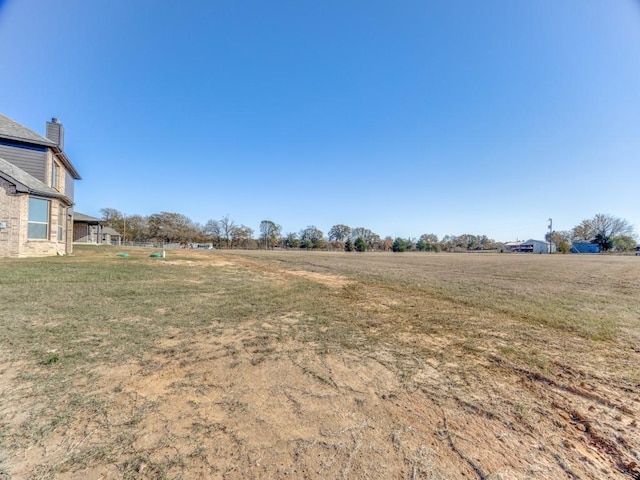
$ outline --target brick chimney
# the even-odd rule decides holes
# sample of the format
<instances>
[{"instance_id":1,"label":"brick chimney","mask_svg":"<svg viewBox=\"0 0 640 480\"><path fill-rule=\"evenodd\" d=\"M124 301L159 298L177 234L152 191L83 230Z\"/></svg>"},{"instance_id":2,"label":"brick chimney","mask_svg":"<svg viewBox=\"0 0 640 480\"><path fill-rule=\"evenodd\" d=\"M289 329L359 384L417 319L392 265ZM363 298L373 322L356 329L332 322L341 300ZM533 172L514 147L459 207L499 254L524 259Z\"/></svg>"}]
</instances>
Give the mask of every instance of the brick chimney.
<instances>
[{"instance_id":1,"label":"brick chimney","mask_svg":"<svg viewBox=\"0 0 640 480\"><path fill-rule=\"evenodd\" d=\"M64 127L56 117L46 123L46 138L54 142L58 145L61 150L64 146Z\"/></svg>"}]
</instances>

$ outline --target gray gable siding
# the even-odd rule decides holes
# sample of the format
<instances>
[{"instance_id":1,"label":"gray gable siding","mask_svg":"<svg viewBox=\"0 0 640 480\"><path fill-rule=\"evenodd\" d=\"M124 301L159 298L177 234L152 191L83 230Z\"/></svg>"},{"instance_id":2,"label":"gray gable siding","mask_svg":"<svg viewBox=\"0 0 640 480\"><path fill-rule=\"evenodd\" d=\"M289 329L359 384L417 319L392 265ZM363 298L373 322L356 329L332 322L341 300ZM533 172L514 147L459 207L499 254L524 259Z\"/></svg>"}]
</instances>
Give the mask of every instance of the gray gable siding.
<instances>
[{"instance_id":1,"label":"gray gable siding","mask_svg":"<svg viewBox=\"0 0 640 480\"><path fill-rule=\"evenodd\" d=\"M0 176L16 186L17 191L21 193L27 193L41 195L47 197L63 199L67 204L69 199L56 190L50 187L13 164L0 157Z\"/></svg>"},{"instance_id":2,"label":"gray gable siding","mask_svg":"<svg viewBox=\"0 0 640 480\"><path fill-rule=\"evenodd\" d=\"M73 203L74 199L74 188L75 184L74 182L74 178L69 172L65 170L65 194Z\"/></svg>"},{"instance_id":3,"label":"gray gable siding","mask_svg":"<svg viewBox=\"0 0 640 480\"><path fill-rule=\"evenodd\" d=\"M47 153L45 147L26 146L15 143L4 141L0 141L0 158L3 158L31 175L42 182L46 184L46 177Z\"/></svg>"}]
</instances>

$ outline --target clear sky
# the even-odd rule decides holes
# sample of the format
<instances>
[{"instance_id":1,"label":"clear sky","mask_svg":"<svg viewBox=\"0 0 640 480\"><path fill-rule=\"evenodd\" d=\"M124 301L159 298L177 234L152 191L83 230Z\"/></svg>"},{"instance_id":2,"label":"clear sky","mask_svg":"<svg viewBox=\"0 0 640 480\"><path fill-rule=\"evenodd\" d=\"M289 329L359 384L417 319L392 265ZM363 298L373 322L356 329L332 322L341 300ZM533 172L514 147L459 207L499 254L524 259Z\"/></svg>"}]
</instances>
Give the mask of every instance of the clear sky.
<instances>
[{"instance_id":1,"label":"clear sky","mask_svg":"<svg viewBox=\"0 0 640 480\"><path fill-rule=\"evenodd\" d=\"M162 211L180 212L201 223L226 216L257 230L261 220L272 219L294 233L312 223L325 232L338 223L368 228L382 236L485 234L500 241L544 237L550 217L556 230L568 229L600 212L620 216L640 228L640 3L633 0L519 0L311 1L0 0L0 112L43 135L46 120L57 116L65 126L65 150L84 179L76 183L76 210L97 217L104 206L145 215Z\"/></svg>"}]
</instances>

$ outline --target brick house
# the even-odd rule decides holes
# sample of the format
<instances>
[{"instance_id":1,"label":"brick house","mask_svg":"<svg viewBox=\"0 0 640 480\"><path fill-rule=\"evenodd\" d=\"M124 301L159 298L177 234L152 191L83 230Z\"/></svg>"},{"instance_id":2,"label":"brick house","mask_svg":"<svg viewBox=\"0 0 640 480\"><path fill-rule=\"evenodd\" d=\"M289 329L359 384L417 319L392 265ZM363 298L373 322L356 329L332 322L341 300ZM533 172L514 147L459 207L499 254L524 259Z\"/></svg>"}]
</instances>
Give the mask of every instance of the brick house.
<instances>
[{"instance_id":1,"label":"brick house","mask_svg":"<svg viewBox=\"0 0 640 480\"><path fill-rule=\"evenodd\" d=\"M73 225L73 243L92 244L99 244L102 236L102 232L103 228L101 220L97 218L77 212L74 212Z\"/></svg>"},{"instance_id":2,"label":"brick house","mask_svg":"<svg viewBox=\"0 0 640 480\"><path fill-rule=\"evenodd\" d=\"M72 253L72 246L74 181L81 178L64 151L64 130L62 124L56 119L46 123L46 138L41 136L0 113L0 256L29 257Z\"/></svg>"},{"instance_id":3,"label":"brick house","mask_svg":"<svg viewBox=\"0 0 640 480\"><path fill-rule=\"evenodd\" d=\"M122 241L122 235L114 229L108 226L104 226L102 220L94 217L77 212L74 212L73 221L73 242L78 244L113 245L120 245Z\"/></svg>"}]
</instances>

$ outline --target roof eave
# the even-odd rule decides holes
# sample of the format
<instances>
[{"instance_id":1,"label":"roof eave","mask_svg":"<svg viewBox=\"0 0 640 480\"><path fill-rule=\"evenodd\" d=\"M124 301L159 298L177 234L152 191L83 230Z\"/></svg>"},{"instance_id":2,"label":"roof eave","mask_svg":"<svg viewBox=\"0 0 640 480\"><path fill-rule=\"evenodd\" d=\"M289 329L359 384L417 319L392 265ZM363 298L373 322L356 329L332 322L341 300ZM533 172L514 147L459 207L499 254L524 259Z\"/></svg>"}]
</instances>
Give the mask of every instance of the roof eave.
<instances>
[{"instance_id":1,"label":"roof eave","mask_svg":"<svg viewBox=\"0 0 640 480\"><path fill-rule=\"evenodd\" d=\"M44 138L42 140L38 140L34 139L15 136L4 134L0 134L0 139L4 139L32 145L35 145L47 147L52 147L57 146L54 142Z\"/></svg>"},{"instance_id":2,"label":"roof eave","mask_svg":"<svg viewBox=\"0 0 640 480\"><path fill-rule=\"evenodd\" d=\"M4 179L5 180L11 184L15 186L17 192L22 193L29 193L29 188L9 175L1 171L0 172L0 178Z\"/></svg>"},{"instance_id":3,"label":"roof eave","mask_svg":"<svg viewBox=\"0 0 640 480\"><path fill-rule=\"evenodd\" d=\"M55 144L52 148L55 154L62 162L65 167L74 178L74 179L78 180L82 179L80 175L71 162L67 156L65 152L56 145Z\"/></svg>"},{"instance_id":4,"label":"roof eave","mask_svg":"<svg viewBox=\"0 0 640 480\"><path fill-rule=\"evenodd\" d=\"M64 203L68 206L72 206L74 204L72 200L68 197L62 194L54 194L47 192L43 192L33 189L29 189L28 194L33 195L49 198L56 198Z\"/></svg>"},{"instance_id":5,"label":"roof eave","mask_svg":"<svg viewBox=\"0 0 640 480\"><path fill-rule=\"evenodd\" d=\"M2 178L10 183L15 186L16 192L25 194L41 196L42 197L59 199L69 206L72 206L74 203L70 198L63 194L58 194L50 192L46 192L35 189L30 188L17 180L11 176L0 172L0 178Z\"/></svg>"}]
</instances>

